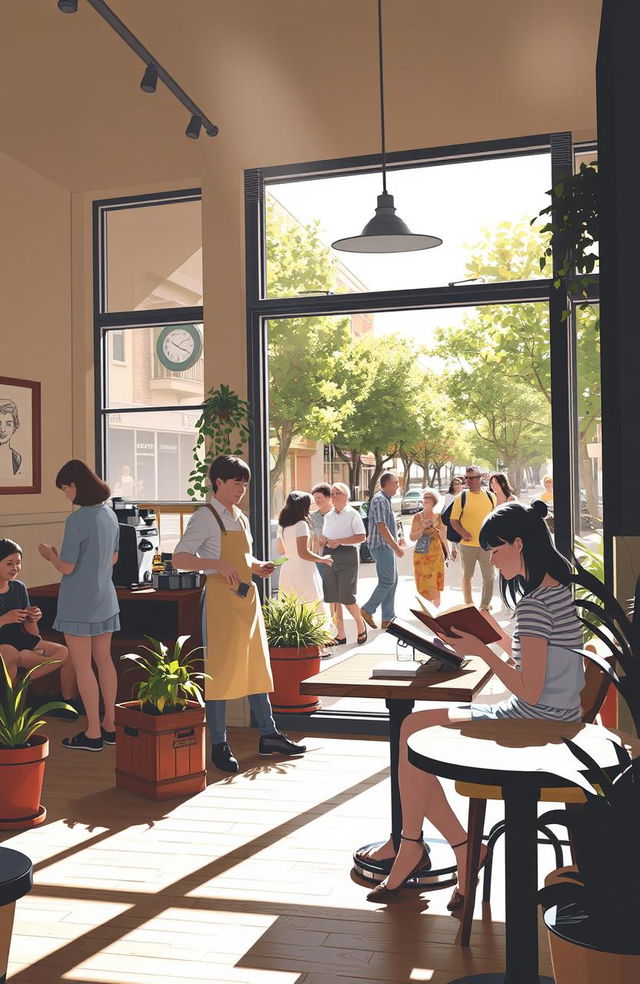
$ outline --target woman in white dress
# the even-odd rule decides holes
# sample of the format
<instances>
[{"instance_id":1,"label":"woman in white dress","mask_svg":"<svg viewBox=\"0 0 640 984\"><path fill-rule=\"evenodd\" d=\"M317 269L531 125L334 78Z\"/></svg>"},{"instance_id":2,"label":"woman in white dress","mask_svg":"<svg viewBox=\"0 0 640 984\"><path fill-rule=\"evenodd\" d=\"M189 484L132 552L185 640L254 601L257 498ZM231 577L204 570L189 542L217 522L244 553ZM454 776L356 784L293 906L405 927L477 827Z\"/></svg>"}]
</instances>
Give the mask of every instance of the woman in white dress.
<instances>
[{"instance_id":1,"label":"woman in white dress","mask_svg":"<svg viewBox=\"0 0 640 984\"><path fill-rule=\"evenodd\" d=\"M279 583L279 597L288 594L296 594L302 601L318 604L318 610L324 615L327 629L331 631L332 623L328 607L323 601L323 590L316 564L321 564L331 568L334 559L329 555L318 555L310 549L311 526L308 518L312 501L310 494L299 491L292 491L287 497L285 504L279 516L279 532L278 547L288 559L281 569Z\"/></svg>"}]
</instances>

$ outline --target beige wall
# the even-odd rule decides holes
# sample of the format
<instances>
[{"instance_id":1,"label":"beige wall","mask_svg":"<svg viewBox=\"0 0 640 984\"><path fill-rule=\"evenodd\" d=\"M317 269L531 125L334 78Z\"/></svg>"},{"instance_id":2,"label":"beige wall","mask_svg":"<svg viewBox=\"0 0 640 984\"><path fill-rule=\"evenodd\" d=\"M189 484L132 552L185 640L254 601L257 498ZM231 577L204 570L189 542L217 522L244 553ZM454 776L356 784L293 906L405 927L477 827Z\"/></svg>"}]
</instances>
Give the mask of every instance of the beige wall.
<instances>
[{"instance_id":1,"label":"beige wall","mask_svg":"<svg viewBox=\"0 0 640 984\"><path fill-rule=\"evenodd\" d=\"M40 540L59 542L64 521L68 513L66 500L53 484L59 466L72 457L73 367L71 316L71 208L69 192L0 153L0 214L2 218L0 241L0 295L2 299L2 355L0 375L40 382L42 399L42 490L40 494L4 494L0 504L0 534L17 540L25 550L25 580L31 585L59 579L53 568L39 557L36 548Z\"/></svg>"}]
</instances>

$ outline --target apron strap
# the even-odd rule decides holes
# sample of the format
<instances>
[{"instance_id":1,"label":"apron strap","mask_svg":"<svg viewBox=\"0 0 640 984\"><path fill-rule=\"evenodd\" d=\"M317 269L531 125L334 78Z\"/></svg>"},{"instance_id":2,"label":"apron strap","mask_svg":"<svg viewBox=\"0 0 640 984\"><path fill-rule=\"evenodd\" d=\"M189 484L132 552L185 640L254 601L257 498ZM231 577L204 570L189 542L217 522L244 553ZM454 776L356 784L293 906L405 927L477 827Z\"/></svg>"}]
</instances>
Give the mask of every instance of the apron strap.
<instances>
[{"instance_id":1,"label":"apron strap","mask_svg":"<svg viewBox=\"0 0 640 984\"><path fill-rule=\"evenodd\" d=\"M205 505L211 512L218 524L222 533L226 535L227 531L218 513L210 503L206 503ZM244 515L241 512L238 517L238 521L243 530L247 533L247 527Z\"/></svg>"}]
</instances>

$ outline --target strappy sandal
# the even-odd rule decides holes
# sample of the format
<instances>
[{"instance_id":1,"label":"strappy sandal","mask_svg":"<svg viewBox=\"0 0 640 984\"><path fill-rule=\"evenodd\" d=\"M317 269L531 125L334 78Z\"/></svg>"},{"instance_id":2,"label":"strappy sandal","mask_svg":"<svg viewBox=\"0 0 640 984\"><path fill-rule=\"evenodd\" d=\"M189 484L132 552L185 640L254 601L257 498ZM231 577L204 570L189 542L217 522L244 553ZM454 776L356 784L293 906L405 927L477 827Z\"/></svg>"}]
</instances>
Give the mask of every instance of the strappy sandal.
<instances>
[{"instance_id":1,"label":"strappy sandal","mask_svg":"<svg viewBox=\"0 0 640 984\"><path fill-rule=\"evenodd\" d=\"M361 863L363 862L376 865L388 874L395 860L395 855L389 858L379 859L375 859L370 856L372 851L377 850L378 844L369 844L357 850L353 856L355 861ZM420 842L422 843L424 852L424 862L422 865L422 870L429 870L432 866L430 855L430 846L424 842L424 835L421 833Z\"/></svg>"},{"instance_id":2,"label":"strappy sandal","mask_svg":"<svg viewBox=\"0 0 640 984\"><path fill-rule=\"evenodd\" d=\"M357 644L360 645L366 643L368 636L366 626L365 630L357 635Z\"/></svg>"},{"instance_id":3,"label":"strappy sandal","mask_svg":"<svg viewBox=\"0 0 640 984\"><path fill-rule=\"evenodd\" d=\"M465 897L456 887L453 892L449 901L446 907L448 911L452 912L460 909L464 907ZM478 872L483 868L487 861L489 856L489 852L487 848L485 848L485 855L478 867ZM453 850L467 843L468 839L465 840L456 845L452 845Z\"/></svg>"},{"instance_id":4,"label":"strappy sandal","mask_svg":"<svg viewBox=\"0 0 640 984\"><path fill-rule=\"evenodd\" d=\"M421 856L418 862L407 874L399 885L395 888L391 889L387 887L386 880L372 889L366 896L368 901L384 903L389 901L400 893L404 887L406 882L424 868L431 867L431 863L428 852L423 841L422 833L419 838L415 839L406 837L401 835L402 840L415 842L422 846Z\"/></svg>"},{"instance_id":5,"label":"strappy sandal","mask_svg":"<svg viewBox=\"0 0 640 984\"><path fill-rule=\"evenodd\" d=\"M347 639L344 637L341 638L336 636L324 644L327 647L334 647L340 645L346 644Z\"/></svg>"}]
</instances>

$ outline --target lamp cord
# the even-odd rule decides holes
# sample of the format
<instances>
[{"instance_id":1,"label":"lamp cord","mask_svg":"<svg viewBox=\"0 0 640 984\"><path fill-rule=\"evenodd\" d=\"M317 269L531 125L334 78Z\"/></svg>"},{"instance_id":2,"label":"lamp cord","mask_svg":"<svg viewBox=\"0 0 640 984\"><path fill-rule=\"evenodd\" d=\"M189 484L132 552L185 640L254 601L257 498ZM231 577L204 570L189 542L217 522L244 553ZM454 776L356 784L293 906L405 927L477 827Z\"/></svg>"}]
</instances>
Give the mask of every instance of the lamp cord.
<instances>
[{"instance_id":1,"label":"lamp cord","mask_svg":"<svg viewBox=\"0 0 640 984\"><path fill-rule=\"evenodd\" d=\"M383 55L382 26L382 0L377 0L378 14L378 42L379 64L380 107L381 138L382 156L382 165L383 193L387 194L386 179L386 153L385 130L384 97L384 78Z\"/></svg>"}]
</instances>

